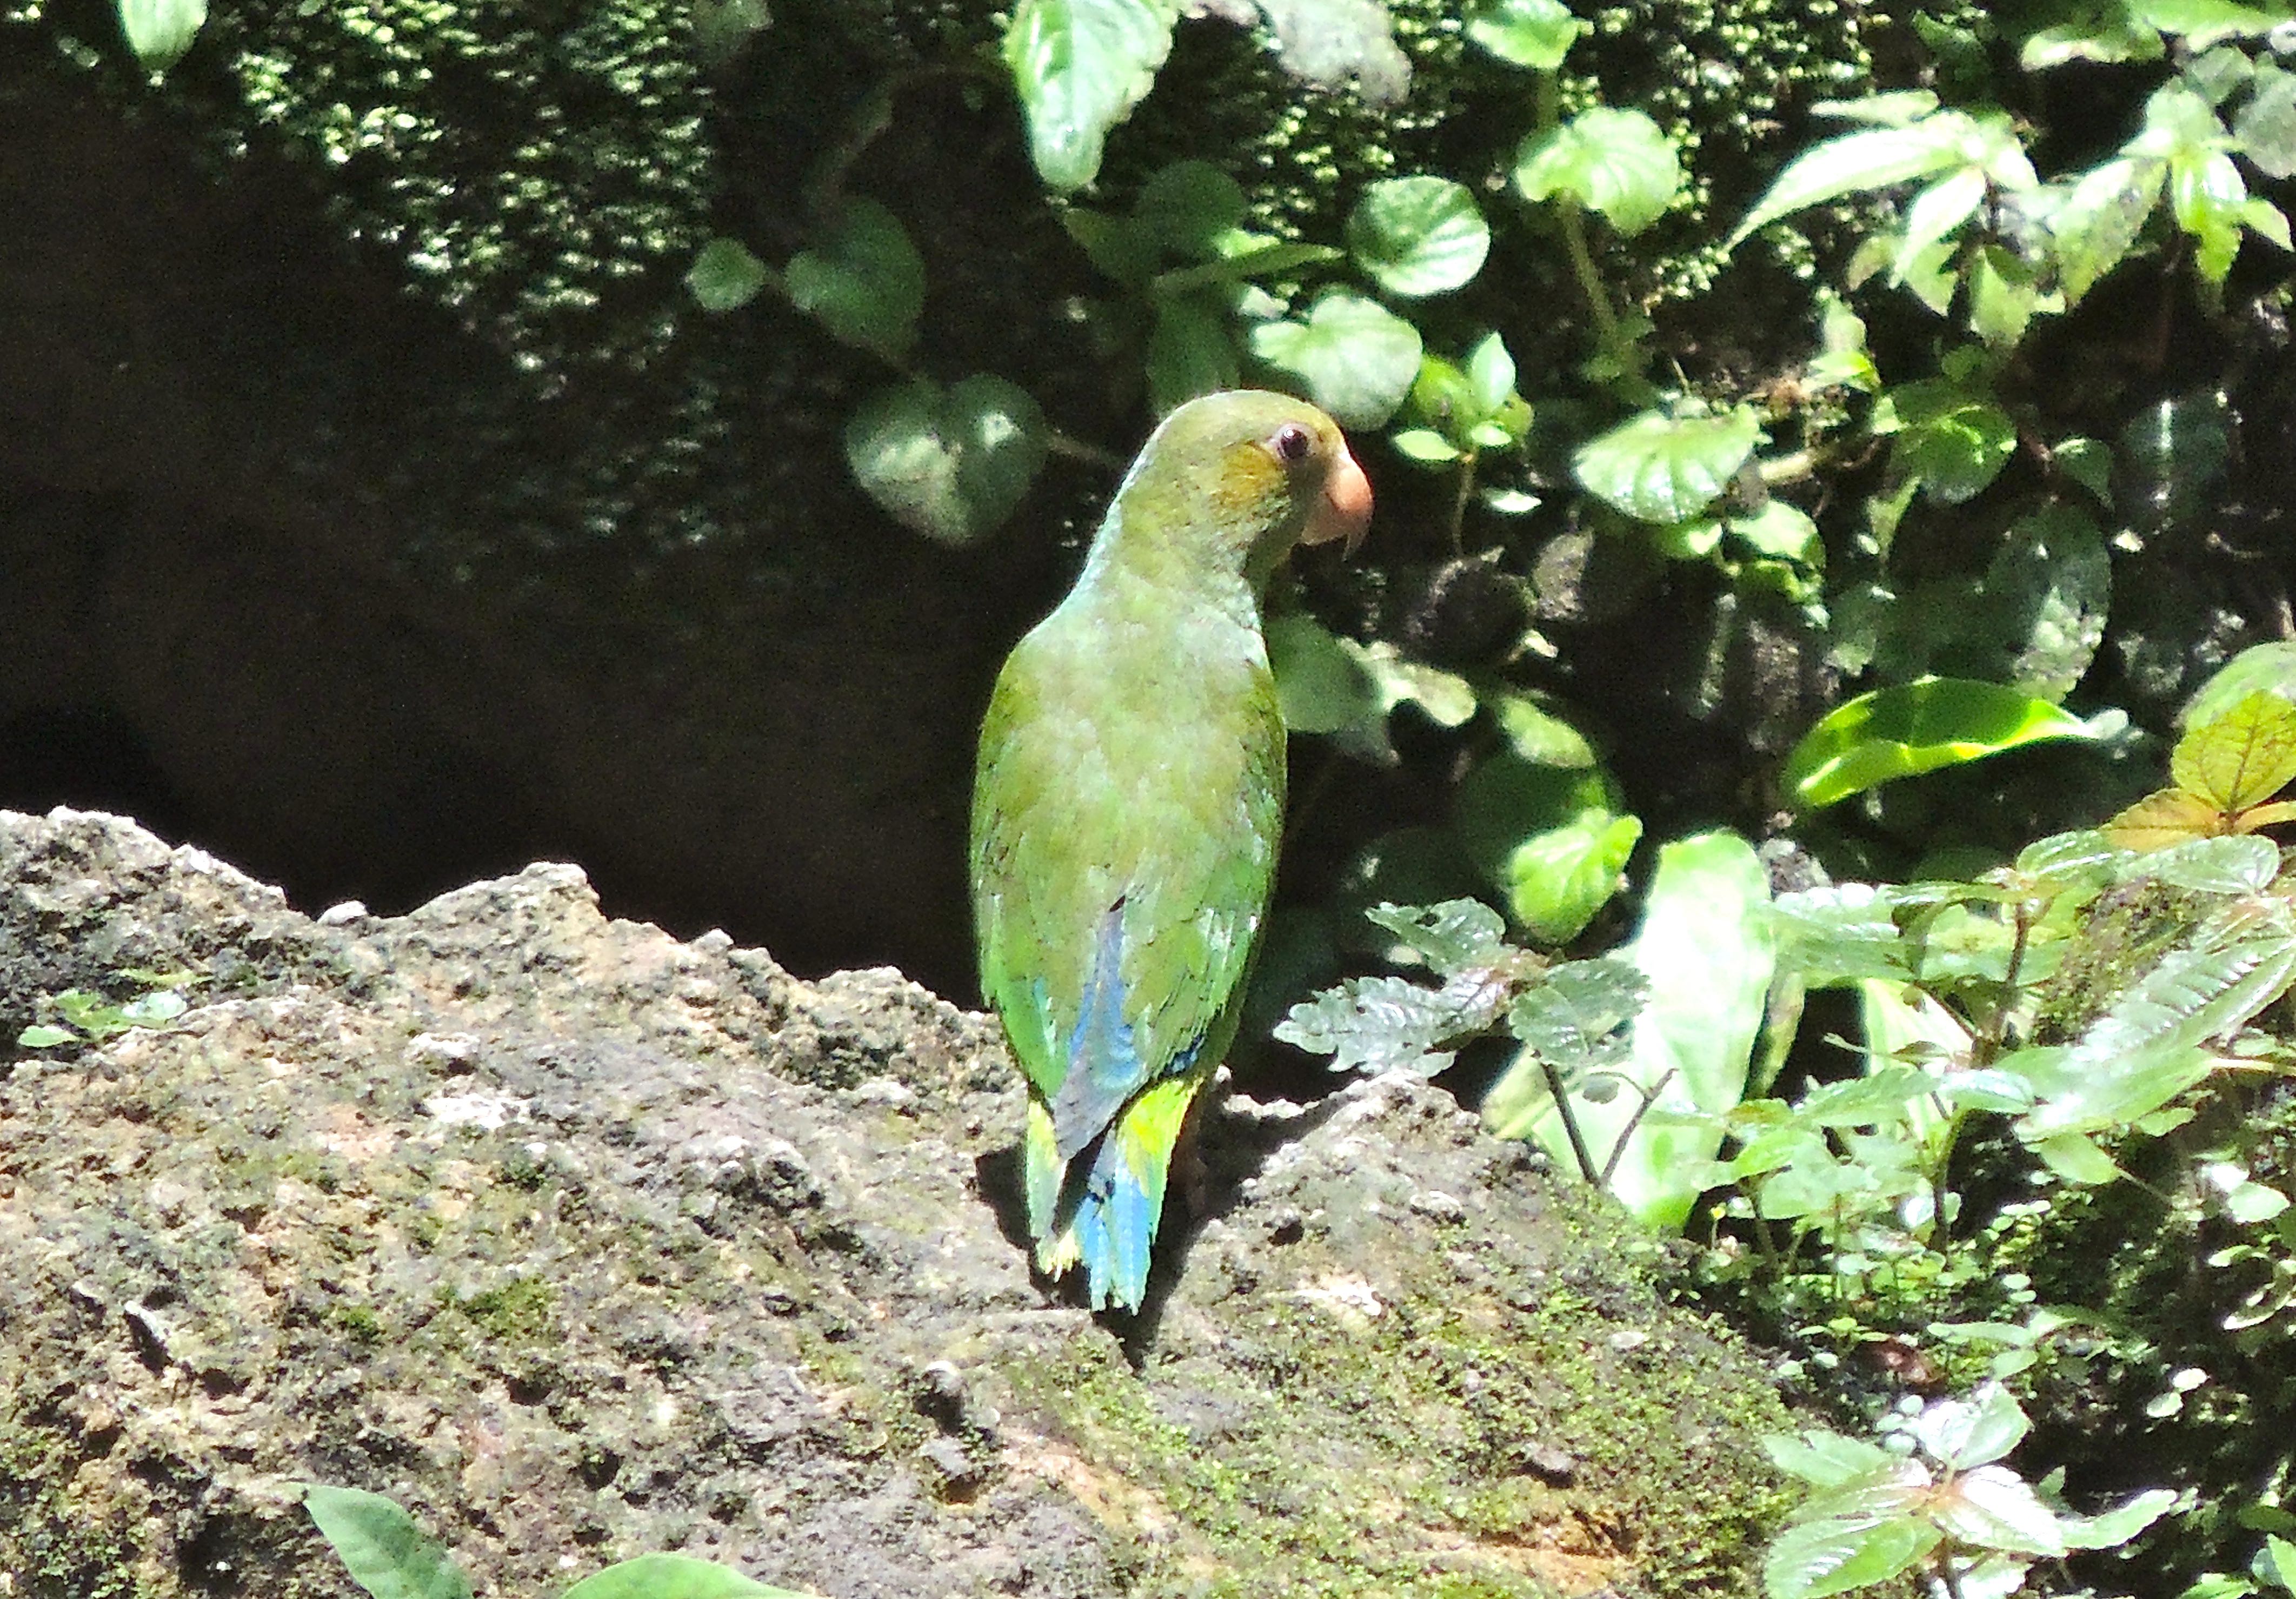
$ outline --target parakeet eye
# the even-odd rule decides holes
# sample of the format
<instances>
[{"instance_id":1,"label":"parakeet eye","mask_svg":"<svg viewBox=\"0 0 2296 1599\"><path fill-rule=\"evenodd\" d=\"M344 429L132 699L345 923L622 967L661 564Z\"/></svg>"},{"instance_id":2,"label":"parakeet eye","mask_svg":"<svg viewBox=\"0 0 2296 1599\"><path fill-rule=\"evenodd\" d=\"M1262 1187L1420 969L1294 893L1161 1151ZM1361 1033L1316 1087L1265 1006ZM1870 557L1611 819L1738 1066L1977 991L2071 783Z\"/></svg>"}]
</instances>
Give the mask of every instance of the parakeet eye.
<instances>
[{"instance_id":1,"label":"parakeet eye","mask_svg":"<svg viewBox=\"0 0 2296 1599\"><path fill-rule=\"evenodd\" d=\"M1307 460L1314 447L1314 438L1308 429L1298 423L1286 423L1276 430L1270 439L1270 445L1274 453L1280 461L1288 465L1296 465Z\"/></svg>"}]
</instances>

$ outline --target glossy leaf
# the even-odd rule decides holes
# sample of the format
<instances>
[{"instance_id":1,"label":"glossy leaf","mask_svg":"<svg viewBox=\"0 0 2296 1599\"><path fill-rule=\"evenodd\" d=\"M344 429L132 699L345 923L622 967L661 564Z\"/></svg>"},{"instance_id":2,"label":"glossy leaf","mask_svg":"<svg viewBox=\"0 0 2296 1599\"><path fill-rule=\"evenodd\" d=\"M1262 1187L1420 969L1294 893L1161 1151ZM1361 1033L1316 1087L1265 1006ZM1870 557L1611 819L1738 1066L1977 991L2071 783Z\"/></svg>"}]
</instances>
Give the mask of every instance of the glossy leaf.
<instances>
[{"instance_id":1,"label":"glossy leaf","mask_svg":"<svg viewBox=\"0 0 2296 1599\"><path fill-rule=\"evenodd\" d=\"M651 1554L611 1565L567 1588L562 1599L813 1599L808 1595L758 1583L723 1565L673 1554Z\"/></svg>"},{"instance_id":2,"label":"glossy leaf","mask_svg":"<svg viewBox=\"0 0 2296 1599\"><path fill-rule=\"evenodd\" d=\"M704 309L715 313L729 311L748 303L768 281L770 271L740 241L720 237L709 240L699 252L685 280L694 299Z\"/></svg>"},{"instance_id":3,"label":"glossy leaf","mask_svg":"<svg viewBox=\"0 0 2296 1599\"><path fill-rule=\"evenodd\" d=\"M1799 1435L1764 1434L1759 1441L1774 1464L1792 1476L1822 1488L1838 1488L1894 1464L1898 1457L1875 1444L1814 1427Z\"/></svg>"},{"instance_id":4,"label":"glossy leaf","mask_svg":"<svg viewBox=\"0 0 2296 1599\"><path fill-rule=\"evenodd\" d=\"M386 1496L361 1490L308 1483L300 1485L303 1506L358 1585L375 1599L472 1599L472 1585L443 1546L422 1531L406 1510Z\"/></svg>"},{"instance_id":5,"label":"glossy leaf","mask_svg":"<svg viewBox=\"0 0 2296 1599\"><path fill-rule=\"evenodd\" d=\"M2280 848L2266 838L2244 836L2193 838L2146 854L2129 863L2132 873L2193 892L2230 895L2259 894L2276 879L2280 868Z\"/></svg>"},{"instance_id":6,"label":"glossy leaf","mask_svg":"<svg viewBox=\"0 0 2296 1599\"><path fill-rule=\"evenodd\" d=\"M1478 0L1467 10L1465 28L1468 38L1497 58L1537 71L1550 72L1559 66L1578 37L1591 31L1591 24L1575 16L1562 0Z\"/></svg>"},{"instance_id":7,"label":"glossy leaf","mask_svg":"<svg viewBox=\"0 0 2296 1599\"><path fill-rule=\"evenodd\" d=\"M2228 832L2232 821L2213 805L2184 789L2170 787L2148 795L2119 812L2104 824L2104 833L2119 848L2141 853L2160 850L2197 840L2215 839Z\"/></svg>"},{"instance_id":8,"label":"glossy leaf","mask_svg":"<svg viewBox=\"0 0 2296 1599\"><path fill-rule=\"evenodd\" d=\"M839 340L898 359L914 341L924 296L924 265L900 221L874 200L848 198L817 246L797 254L785 267L784 281L792 305L816 316Z\"/></svg>"},{"instance_id":9,"label":"glossy leaf","mask_svg":"<svg viewBox=\"0 0 2296 1599\"><path fill-rule=\"evenodd\" d=\"M2067 1552L2054 1516L2024 1480L2010 1468L1991 1464L1964 1472L1939 1486L1926 1510L1939 1529L1964 1546L2018 1554L2055 1559Z\"/></svg>"},{"instance_id":10,"label":"glossy leaf","mask_svg":"<svg viewBox=\"0 0 2296 1599\"><path fill-rule=\"evenodd\" d=\"M1039 175L1051 188L1065 192L1090 183L1099 171L1108 133L1145 96L1169 50L1178 10L1168 0L1020 0L1006 28L1003 51L1027 120L1032 160Z\"/></svg>"},{"instance_id":11,"label":"glossy leaf","mask_svg":"<svg viewBox=\"0 0 2296 1599\"><path fill-rule=\"evenodd\" d=\"M923 379L880 390L846 425L844 441L848 463L864 490L898 521L930 538L955 546L972 543L1003 523L1026 494L1046 453L1043 415L1031 396L1003 379L980 373L944 390Z\"/></svg>"},{"instance_id":12,"label":"glossy leaf","mask_svg":"<svg viewBox=\"0 0 2296 1599\"><path fill-rule=\"evenodd\" d=\"M1307 395L1344 426L1355 430L1382 426L1402 404L1419 372L1423 348L1418 330L1371 299L1335 290L1317 299L1305 322L1286 320L1262 324L1249 337L1253 357L1297 381Z\"/></svg>"},{"instance_id":13,"label":"glossy leaf","mask_svg":"<svg viewBox=\"0 0 2296 1599\"><path fill-rule=\"evenodd\" d=\"M1998 1382L1985 1382L1971 1398L1937 1400L1925 1406L1910 1429L1914 1439L1922 1450L1943 1466L1959 1471L1989 1464L2007 1456L2028 1433L2031 1425L2013 1395Z\"/></svg>"},{"instance_id":14,"label":"glossy leaf","mask_svg":"<svg viewBox=\"0 0 2296 1599\"><path fill-rule=\"evenodd\" d=\"M1537 943L1558 946L1576 937L1620 890L1623 871L1643 833L1639 817L1591 808L1521 840L1508 854L1498 875L1512 915Z\"/></svg>"},{"instance_id":15,"label":"glossy leaf","mask_svg":"<svg viewBox=\"0 0 2296 1599\"><path fill-rule=\"evenodd\" d=\"M1683 186L1683 175L1677 149L1653 119L1642 111L1598 106L1582 112L1557 128L1529 136L1518 155L1513 181L1526 198L1535 202L1564 196L1602 215L1620 235L1631 237L1646 228L1669 209Z\"/></svg>"},{"instance_id":16,"label":"glossy leaf","mask_svg":"<svg viewBox=\"0 0 2296 1599\"><path fill-rule=\"evenodd\" d=\"M1973 119L1959 112L1941 112L1906 127L1888 127L1854 132L1822 143L1791 161L1727 241L1731 249L1759 227L1809 207L1857 193L1884 189L1941 174L1964 163L1964 142L1977 130Z\"/></svg>"},{"instance_id":17,"label":"glossy leaf","mask_svg":"<svg viewBox=\"0 0 2296 1599\"><path fill-rule=\"evenodd\" d=\"M1913 1568L1933 1550L1943 1536L1929 1521L1909 1515L1869 1514L1841 1517L1818 1517L1788 1528L1773 1539L1763 1562L1763 1583L1767 1599L1816 1599L1882 1583Z\"/></svg>"},{"instance_id":18,"label":"glossy leaf","mask_svg":"<svg viewBox=\"0 0 2296 1599\"><path fill-rule=\"evenodd\" d=\"M1654 523L1682 523L1711 504L1732 482L1761 439L1759 424L1752 408L1742 406L1718 414L1676 418L1657 411L1645 412L1580 447L1574 458L1574 473L1582 486L1626 514Z\"/></svg>"},{"instance_id":19,"label":"glossy leaf","mask_svg":"<svg viewBox=\"0 0 2296 1599\"><path fill-rule=\"evenodd\" d=\"M1346 234L1349 251L1358 266L1389 293L1406 298L1422 297L1459 289L1475 277L1488 255L1491 233L1468 188L1447 178L1421 176L1382 180L1369 184L1347 220Z\"/></svg>"},{"instance_id":20,"label":"glossy leaf","mask_svg":"<svg viewBox=\"0 0 2296 1599\"><path fill-rule=\"evenodd\" d=\"M143 67L156 75L164 73L187 53L208 17L207 0L118 0L118 12L124 35Z\"/></svg>"},{"instance_id":21,"label":"glossy leaf","mask_svg":"<svg viewBox=\"0 0 2296 1599\"><path fill-rule=\"evenodd\" d=\"M1824 718L1789 755L1782 779L1793 803L1805 809L1826 807L1885 782L1988 757L2043 740L2098 737L2092 726L2047 702L2000 685L1961 679L1935 678L1858 695Z\"/></svg>"}]
</instances>

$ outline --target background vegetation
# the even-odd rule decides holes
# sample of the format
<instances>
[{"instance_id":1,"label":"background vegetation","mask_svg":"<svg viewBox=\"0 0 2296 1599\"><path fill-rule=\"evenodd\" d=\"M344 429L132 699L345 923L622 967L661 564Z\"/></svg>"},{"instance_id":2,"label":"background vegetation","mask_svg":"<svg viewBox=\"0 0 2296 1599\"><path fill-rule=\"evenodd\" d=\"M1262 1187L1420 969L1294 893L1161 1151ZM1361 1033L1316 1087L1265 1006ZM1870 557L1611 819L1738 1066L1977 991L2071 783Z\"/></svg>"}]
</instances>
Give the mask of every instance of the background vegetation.
<instances>
[{"instance_id":1,"label":"background vegetation","mask_svg":"<svg viewBox=\"0 0 2296 1599\"><path fill-rule=\"evenodd\" d=\"M1302 767L1285 890L1249 1028L1349 1068L1416 1068L1697 1249L1684 1283L1753 1321L1846 1431L1776 1442L1811 1498L1772 1556L1775 1595L1824 1595L1909 1574L1940 1593L2296 1591L2288 1313L2296 1290L2283 997L2296 974L2296 920L2276 842L2296 759L2289 515L2296 430L2287 184L2296 167L2296 20L2227 0L1956 3L1217 0L1186 20L1162 0L765 6L762 0L469 7L418 0L208 16L177 0L87 9L15 0L0 37L98 86L127 118L178 118L223 164L258 146L315 175L341 234L510 360L514 390L583 407L573 458L532 459L499 390L443 386L436 450L507 463L398 553L406 568L459 583L636 585L699 551L756 561L728 507L788 469L760 412L811 408L882 512L955 553L1068 549L1150 416L1202 390L1250 381L1310 394L1354 431L1382 508L1363 563L1303 565L1269 623ZM808 322L852 353L840 381L774 395L770 348ZM920 146L991 128L1022 150L955 194L921 163Z\"/></svg>"}]
</instances>

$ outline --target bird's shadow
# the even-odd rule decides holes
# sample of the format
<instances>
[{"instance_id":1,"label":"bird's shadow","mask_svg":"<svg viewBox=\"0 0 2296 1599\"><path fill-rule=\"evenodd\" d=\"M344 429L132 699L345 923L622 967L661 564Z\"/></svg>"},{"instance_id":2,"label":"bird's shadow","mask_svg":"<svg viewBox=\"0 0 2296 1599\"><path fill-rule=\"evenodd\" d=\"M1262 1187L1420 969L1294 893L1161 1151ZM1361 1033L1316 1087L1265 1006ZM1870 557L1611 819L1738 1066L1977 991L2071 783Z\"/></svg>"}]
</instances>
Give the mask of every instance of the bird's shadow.
<instances>
[{"instance_id":1,"label":"bird's shadow","mask_svg":"<svg viewBox=\"0 0 2296 1599\"><path fill-rule=\"evenodd\" d=\"M1183 1275L1187 1253L1207 1224L1231 1215L1242 1200L1243 1189L1278 1150L1307 1136L1337 1112L1341 1102L1335 1094L1298 1106L1278 1100L1241 1114L1230 1109L1225 1073L1191 1116L1176 1150L1145 1297L1136 1312L1104 1308L1093 1314L1118 1339L1129 1365L1140 1371L1154 1348L1174 1287ZM1054 1280L1036 1268L1026 1213L1021 1148L1015 1144L984 1152L975 1160L977 1186L1007 1242L1030 1257L1031 1278L1047 1299L1078 1308L1090 1308L1085 1276L1081 1270Z\"/></svg>"}]
</instances>

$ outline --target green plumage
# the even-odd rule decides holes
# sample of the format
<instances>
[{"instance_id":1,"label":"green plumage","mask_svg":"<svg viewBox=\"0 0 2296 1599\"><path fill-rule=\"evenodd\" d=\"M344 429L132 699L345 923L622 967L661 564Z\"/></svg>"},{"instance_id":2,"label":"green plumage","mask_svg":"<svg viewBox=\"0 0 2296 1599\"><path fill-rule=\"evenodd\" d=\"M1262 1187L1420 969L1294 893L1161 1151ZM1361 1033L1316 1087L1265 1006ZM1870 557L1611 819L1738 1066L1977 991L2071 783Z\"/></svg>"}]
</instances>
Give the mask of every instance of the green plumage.
<instances>
[{"instance_id":1,"label":"green plumage","mask_svg":"<svg viewBox=\"0 0 2296 1599\"><path fill-rule=\"evenodd\" d=\"M1029 1218L1041 1267L1056 1275L1081 1261L1095 1306L1139 1306L1170 1160L1193 1097L1227 1047L1272 886L1284 800L1284 733L1260 628L1259 597L1275 566L1297 541L1359 532L1368 492L1333 423L1305 403L1273 394L1232 393L1191 402L1159 428L1119 488L1071 594L1013 650L998 679L981 733L970 860L982 983L1030 1086L1025 1160Z\"/></svg>"}]
</instances>

